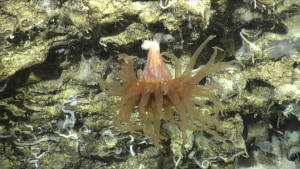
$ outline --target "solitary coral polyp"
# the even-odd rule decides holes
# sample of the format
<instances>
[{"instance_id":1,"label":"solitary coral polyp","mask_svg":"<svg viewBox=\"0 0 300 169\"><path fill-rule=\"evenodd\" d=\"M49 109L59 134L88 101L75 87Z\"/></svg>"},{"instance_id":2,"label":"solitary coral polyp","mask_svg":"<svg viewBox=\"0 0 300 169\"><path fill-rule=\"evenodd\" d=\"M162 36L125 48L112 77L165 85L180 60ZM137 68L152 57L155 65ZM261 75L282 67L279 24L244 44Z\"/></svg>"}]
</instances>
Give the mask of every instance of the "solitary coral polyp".
<instances>
[{"instance_id":1,"label":"solitary coral polyp","mask_svg":"<svg viewBox=\"0 0 300 169\"><path fill-rule=\"evenodd\" d=\"M147 62L145 67L143 71L145 80L148 81L167 80L171 79L172 78L170 73L168 69L162 59L160 52L160 48L159 43L161 43L157 40L153 40L150 46L147 58Z\"/></svg>"},{"instance_id":2,"label":"solitary coral polyp","mask_svg":"<svg viewBox=\"0 0 300 169\"><path fill-rule=\"evenodd\" d=\"M128 56L121 57L126 61L120 72L120 77L123 81L122 85L117 83L109 84L100 79L100 88L109 94L122 97L119 103L119 110L118 115L115 121L116 126L130 131L143 130L144 134L151 137L156 147L161 147L159 141L164 138L160 133L161 118L169 123L173 123L179 125L184 137L187 129L204 131L218 138L223 139L210 127L213 126L220 130L218 115L222 108L221 104L213 95L210 91L216 89L221 89L217 86L197 85L205 76L211 73L216 72L231 66L235 61L225 62L213 63L217 54L217 49L215 46L212 56L207 64L192 74L192 71L198 56L209 41L216 36L210 36L200 45L191 58L189 63L183 72L181 69L179 59L173 55L166 53L160 53L160 49L159 44L162 40L162 34L156 34L150 46L146 65L143 71L139 70L137 74L138 79L134 71L133 64ZM204 105L205 101L200 101L195 97L207 97L213 104L213 115L203 114L198 111L195 105ZM175 77L172 77L168 69L162 59L161 55L165 55L171 58L175 66ZM138 109L139 116L143 122L143 125L133 125L130 121L131 114L136 105ZM175 107L176 112L172 112L172 107ZM200 122L200 126L195 124Z\"/></svg>"}]
</instances>

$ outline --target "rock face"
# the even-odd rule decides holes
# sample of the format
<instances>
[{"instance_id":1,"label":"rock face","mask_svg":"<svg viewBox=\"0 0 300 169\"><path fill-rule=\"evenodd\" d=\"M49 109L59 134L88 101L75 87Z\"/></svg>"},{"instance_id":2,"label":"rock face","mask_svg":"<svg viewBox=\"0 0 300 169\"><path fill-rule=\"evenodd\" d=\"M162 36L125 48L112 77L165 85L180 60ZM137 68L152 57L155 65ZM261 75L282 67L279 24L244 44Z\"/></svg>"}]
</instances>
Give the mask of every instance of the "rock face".
<instances>
[{"instance_id":1,"label":"rock face","mask_svg":"<svg viewBox=\"0 0 300 169\"><path fill-rule=\"evenodd\" d=\"M183 168L232 168L247 167L248 162L258 167L269 168L299 168L299 129L295 126L299 125L300 73L299 69L300 53L300 2L293 0L246 0L239 2L224 0L163 0L155 1L133 0L43 0L28 1L8 0L0 2L0 162L0 167L5 168ZM154 147L151 139L138 132L130 133L116 128L113 123L118 107L114 105L121 98L108 96L99 89L98 79L104 79L108 82L119 81L118 73L124 63L116 58L119 54L127 53L133 61L135 70L142 69L146 62L146 52L141 49L142 42L151 39L155 33L164 33L172 35L174 41L161 45L161 50L175 55L180 61L180 66L186 66L192 54L202 41L210 35L216 35L216 39L211 42L211 46L206 47L196 62L197 67L207 63L213 46L220 46L224 51L218 54L216 61L238 60L240 70L228 69L222 72L211 74L201 81L200 85L222 86L223 91L214 90L214 95L222 102L223 108L221 125L224 131L218 133L229 140L227 144L222 144L205 132L187 131L186 140L182 140L182 131L178 125L168 125L162 120L160 134L167 138L162 143L163 149L159 150ZM204 98L196 98L206 106L196 106L196 109L202 110L211 116L210 103ZM167 57L163 57L170 72L175 73L174 63ZM135 124L142 123L136 112L132 112L131 121ZM211 131L216 129L211 125Z\"/></svg>"}]
</instances>

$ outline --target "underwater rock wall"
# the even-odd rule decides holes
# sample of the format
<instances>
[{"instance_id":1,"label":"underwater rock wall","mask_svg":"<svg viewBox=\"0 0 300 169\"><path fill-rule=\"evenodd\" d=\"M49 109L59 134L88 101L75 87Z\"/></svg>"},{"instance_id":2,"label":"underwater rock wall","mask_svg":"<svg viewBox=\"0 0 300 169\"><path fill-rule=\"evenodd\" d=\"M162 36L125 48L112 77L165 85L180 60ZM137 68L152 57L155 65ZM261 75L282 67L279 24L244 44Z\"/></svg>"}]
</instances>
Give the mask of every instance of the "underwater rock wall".
<instances>
[{"instance_id":1,"label":"underwater rock wall","mask_svg":"<svg viewBox=\"0 0 300 169\"><path fill-rule=\"evenodd\" d=\"M290 169L299 167L299 96L300 21L300 5L298 1L288 0L246 0L242 1L230 0L160 0L154 1L132 0L44 0L24 1L10 0L0 2L0 162L0 167L5 168L226 168L271 168ZM212 52L211 47L217 46L225 50L217 55L217 62L237 60L239 69L230 69L208 75L200 84L222 86L223 92L216 90L213 94L224 104L220 123L224 131L216 131L229 141L224 143L205 132L190 131L184 141L180 127L163 122L161 134L168 138L162 143L163 149L155 148L151 139L138 132L131 133L115 128L113 121L117 115L116 104L119 98L110 96L101 91L98 85L98 79L104 79L108 82L119 81L118 73L124 63L116 58L119 54L126 53L133 59L135 70L142 69L146 62L147 52L141 49L143 41L150 40L156 32L172 35L173 40L161 46L161 50L173 54L179 58L181 66L186 66L192 54L209 35L217 35L215 39L208 44L197 61L197 66L206 64ZM203 107L196 106L199 113L206 110L210 116L210 101ZM172 62L165 58L167 65L173 74L175 70ZM137 114L133 112L132 122L142 124ZM204 102L206 98L198 98Z\"/></svg>"}]
</instances>

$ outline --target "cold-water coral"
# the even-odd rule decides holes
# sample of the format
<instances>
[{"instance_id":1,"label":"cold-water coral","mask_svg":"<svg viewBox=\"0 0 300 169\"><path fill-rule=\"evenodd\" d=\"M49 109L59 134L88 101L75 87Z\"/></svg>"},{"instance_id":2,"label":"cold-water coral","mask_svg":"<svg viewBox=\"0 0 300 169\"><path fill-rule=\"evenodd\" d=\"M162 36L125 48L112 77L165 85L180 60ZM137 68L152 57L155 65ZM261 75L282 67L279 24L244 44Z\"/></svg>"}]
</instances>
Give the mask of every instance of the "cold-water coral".
<instances>
[{"instance_id":1,"label":"cold-water coral","mask_svg":"<svg viewBox=\"0 0 300 169\"><path fill-rule=\"evenodd\" d=\"M212 85L199 85L198 83L209 74L215 72L222 70L233 65L236 61L214 63L219 48L213 47L214 51L208 63L199 69L192 72L198 56L209 41L216 36L209 36L199 47L192 56L189 63L183 72L181 66L179 59L175 56L164 52L160 54L160 48L159 43L164 40L162 34L156 34L153 39L150 46L147 58L147 62L143 70L138 70L137 75L134 71L133 63L129 56L120 54L119 58L124 60L125 64L120 71L120 77L122 80L122 84L116 83L108 83L100 79L100 86L102 90L111 95L120 96L121 100L118 104L119 111L115 123L116 126L130 131L143 130L144 134L151 137L156 147L160 147L159 141L164 138L160 133L161 120L170 123L177 124L183 132L183 138L185 138L185 133L187 129L204 131L218 138L222 139L216 131L210 127L220 128L218 117L219 113L222 109L221 102L217 100L211 92L213 89L221 90L220 87ZM197 107L204 105L207 101L198 99L198 97L206 97L212 104L213 111L209 112L199 112ZM172 76L162 58L163 55L169 57L175 65L175 77ZM144 125L135 125L131 123L130 119L135 107L137 107L139 115ZM176 112L172 111L175 106Z\"/></svg>"}]
</instances>

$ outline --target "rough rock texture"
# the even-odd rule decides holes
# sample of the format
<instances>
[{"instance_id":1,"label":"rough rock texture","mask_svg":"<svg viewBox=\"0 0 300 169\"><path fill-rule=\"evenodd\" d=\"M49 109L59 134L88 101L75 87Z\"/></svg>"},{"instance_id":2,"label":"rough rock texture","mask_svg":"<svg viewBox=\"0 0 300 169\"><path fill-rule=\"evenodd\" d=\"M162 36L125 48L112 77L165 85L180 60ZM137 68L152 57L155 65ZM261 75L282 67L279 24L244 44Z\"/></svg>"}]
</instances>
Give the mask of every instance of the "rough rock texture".
<instances>
[{"instance_id":1,"label":"rough rock texture","mask_svg":"<svg viewBox=\"0 0 300 169\"><path fill-rule=\"evenodd\" d=\"M246 0L242 1L224 0L162 0L158 1L120 0L40 0L30 1L9 0L0 2L0 161L1 168L175 168L248 168L252 167L290 169L299 167L299 116L300 82L299 78L300 44L300 2L292 0ZM208 35L214 34L218 37L208 44L197 61L197 65L205 64L212 52L211 47L218 46L225 50L217 56L217 61L238 60L240 70L229 69L225 71L209 75L201 84L217 85L223 87L223 92L216 91L215 95L221 100L224 108L220 123L225 130L218 133L226 138L228 143L224 144L205 132L190 132L184 141L179 127L162 123L162 134L168 138L162 143L164 148L159 150L154 147L151 140L140 133L130 133L114 127L113 121L117 113L115 104L119 98L106 95L99 89L98 82L99 77L108 81L118 81L117 75L123 62L116 59L120 53L126 53L133 58L135 70L143 68L147 53L140 48L142 41L151 39L154 34L159 32L172 35L174 40L168 44L162 45L162 50L176 55L181 61L183 66L188 62L191 55L199 45ZM133 121L141 123L139 117L134 113ZM167 66L172 69L173 65L166 56ZM204 107L197 108L209 110L209 103Z\"/></svg>"}]
</instances>

